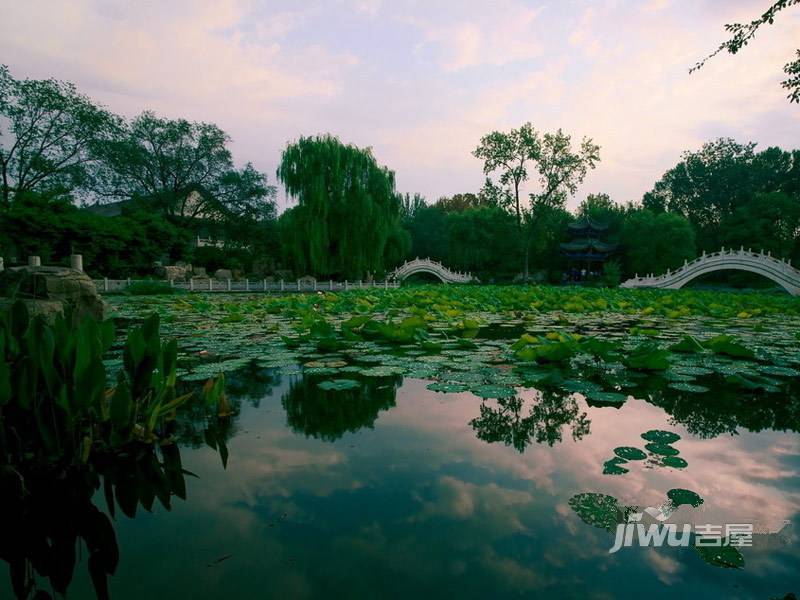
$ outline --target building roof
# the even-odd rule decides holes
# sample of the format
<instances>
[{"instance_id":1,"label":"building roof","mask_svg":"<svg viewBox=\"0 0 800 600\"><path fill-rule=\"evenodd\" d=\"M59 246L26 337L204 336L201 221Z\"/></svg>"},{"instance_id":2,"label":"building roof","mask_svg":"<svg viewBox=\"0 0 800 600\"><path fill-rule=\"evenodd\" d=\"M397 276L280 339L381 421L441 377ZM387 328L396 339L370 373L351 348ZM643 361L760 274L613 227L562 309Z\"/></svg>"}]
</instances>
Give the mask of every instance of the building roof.
<instances>
[{"instance_id":1,"label":"building roof","mask_svg":"<svg viewBox=\"0 0 800 600\"><path fill-rule=\"evenodd\" d=\"M130 205L131 200L121 200L121 201L106 203L102 203L98 202L84 208L87 211L99 216L110 217L120 216L122 213L124 208Z\"/></svg>"},{"instance_id":2,"label":"building roof","mask_svg":"<svg viewBox=\"0 0 800 600\"><path fill-rule=\"evenodd\" d=\"M568 227L572 233L591 232L598 232L608 230L608 224L596 221L587 216L585 216L572 223L568 223Z\"/></svg>"},{"instance_id":3,"label":"building roof","mask_svg":"<svg viewBox=\"0 0 800 600\"><path fill-rule=\"evenodd\" d=\"M575 253L585 254L589 253L602 254L608 254L612 252L616 249L616 245L603 242L599 240L590 238L576 239L570 242L560 244L560 247L563 252L568 254Z\"/></svg>"}]
</instances>

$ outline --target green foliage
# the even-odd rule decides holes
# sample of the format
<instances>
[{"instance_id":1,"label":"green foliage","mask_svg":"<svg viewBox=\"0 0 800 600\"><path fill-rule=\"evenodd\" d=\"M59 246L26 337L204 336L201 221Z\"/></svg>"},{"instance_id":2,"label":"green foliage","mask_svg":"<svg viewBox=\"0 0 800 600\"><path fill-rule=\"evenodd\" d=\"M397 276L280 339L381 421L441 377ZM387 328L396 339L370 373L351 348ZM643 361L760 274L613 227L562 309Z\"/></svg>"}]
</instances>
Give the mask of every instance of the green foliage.
<instances>
[{"instance_id":1,"label":"green foliage","mask_svg":"<svg viewBox=\"0 0 800 600\"><path fill-rule=\"evenodd\" d=\"M165 258L182 259L192 234L161 216L132 208L118 217L108 218L75 207L69 198L59 197L54 198L32 193L20 193L0 220L0 249L6 257L16 254L20 257L33 254L41 256L44 264L62 262L72 253L82 254L87 271L97 276L126 277L151 273L154 261Z\"/></svg>"},{"instance_id":2,"label":"green foliage","mask_svg":"<svg viewBox=\"0 0 800 600\"><path fill-rule=\"evenodd\" d=\"M135 282L125 288L124 293L131 296L154 295L162 295L185 294L185 290L174 287L162 280L151 280L147 281L141 281Z\"/></svg>"},{"instance_id":3,"label":"green foliage","mask_svg":"<svg viewBox=\"0 0 800 600\"><path fill-rule=\"evenodd\" d=\"M625 358L624 362L627 366L635 370L654 371L659 371L666 370L669 366L669 352L652 343L645 343L633 349Z\"/></svg>"},{"instance_id":4,"label":"green foliage","mask_svg":"<svg viewBox=\"0 0 800 600\"><path fill-rule=\"evenodd\" d=\"M229 136L215 124L192 122L183 119L170 119L158 117L153 112L144 112L125 125L123 133L99 145L97 152L100 160L95 185L105 196L130 199L135 198L145 199L152 208L166 215L191 218L232 218L250 220L272 219L275 215L275 187L267 185L265 176L248 164L241 170L234 169L231 153L227 146L230 141Z\"/></svg>"},{"instance_id":5,"label":"green foliage","mask_svg":"<svg viewBox=\"0 0 800 600\"><path fill-rule=\"evenodd\" d=\"M617 287L621 280L622 272L620 264L617 260L612 259L605 262L603 266L603 284L608 287Z\"/></svg>"},{"instance_id":6,"label":"green foliage","mask_svg":"<svg viewBox=\"0 0 800 600\"><path fill-rule=\"evenodd\" d=\"M680 162L666 173L643 198L644 207L659 212L667 211L687 217L694 228L699 251L715 252L722 246L770 250L776 256L800 257L796 233L800 224L800 178L800 150L788 152L774 147L755 153L755 143L742 144L725 138L705 143L698 151L684 153Z\"/></svg>"},{"instance_id":7,"label":"green foliage","mask_svg":"<svg viewBox=\"0 0 800 600\"><path fill-rule=\"evenodd\" d=\"M298 199L298 206L287 212L282 219L283 238L289 247L289 254L297 272L312 273L318 276L336 276L359 280L369 273L380 273L386 268L385 251L393 232L400 227L401 202L394 189L394 173L377 163L370 150L344 144L334 136L302 137L283 151L278 174L288 193ZM399 237L394 236L392 251L396 256Z\"/></svg>"},{"instance_id":8,"label":"green foliage","mask_svg":"<svg viewBox=\"0 0 800 600\"><path fill-rule=\"evenodd\" d=\"M711 58L724 51L732 54L736 54L752 41L760 28L764 25L772 25L781 10L800 4L800 0L773 0L772 4L760 15L748 23L734 23L725 25L726 32L732 34L730 38L722 43L714 52L690 69L690 73L699 70ZM790 102L800 102L800 50L797 50L797 60L787 63L783 70L789 77L781 83L782 87L789 91L788 98Z\"/></svg>"},{"instance_id":9,"label":"green foliage","mask_svg":"<svg viewBox=\"0 0 800 600\"><path fill-rule=\"evenodd\" d=\"M87 182L98 145L118 134L121 120L77 91L73 84L52 79L44 80L14 79L5 65L0 65L0 118L8 123L0 140L0 202L7 208L16 194L23 192L49 192L70 190Z\"/></svg>"},{"instance_id":10,"label":"green foliage","mask_svg":"<svg viewBox=\"0 0 800 600\"><path fill-rule=\"evenodd\" d=\"M520 234L524 259L524 276L528 276L531 244L540 222L545 216L558 209L562 209L568 196L573 195L589 170L594 169L599 159L599 147L589 138L583 138L577 149L573 150L571 136L564 133L560 129L553 133L540 134L529 122L517 129L513 129L508 133L496 131L484 136L473 154L484 162L484 173L487 177L487 195L494 197L497 204L511 209L515 216ZM528 165L533 167L538 175L539 191L529 194L529 206L522 205L520 198L520 185L529 179ZM487 176L497 173L499 184L495 184Z\"/></svg>"},{"instance_id":11,"label":"green foliage","mask_svg":"<svg viewBox=\"0 0 800 600\"><path fill-rule=\"evenodd\" d=\"M24 304L17 302L1 317L0 324L0 390L2 433L2 453L6 460L17 464L29 461L63 462L74 465L86 463L94 452L111 452L134 441L150 442L164 432L164 424L190 396L176 394L177 345L174 340L162 343L159 336L159 320L156 314L147 318L142 326L130 329L124 351L124 370L118 373L115 388L106 390L107 377L103 357L114 340L113 323L87 319L77 324L68 317L58 317L53 325L47 324L42 317L29 318Z\"/></svg>"},{"instance_id":12,"label":"green foliage","mask_svg":"<svg viewBox=\"0 0 800 600\"><path fill-rule=\"evenodd\" d=\"M623 223L620 238L626 269L629 275L653 273L658 274L665 273L669 269L679 268L687 260L696 259L695 234L690 223L680 215L669 213L656 213L646 209L634 209L627 214Z\"/></svg>"}]
</instances>

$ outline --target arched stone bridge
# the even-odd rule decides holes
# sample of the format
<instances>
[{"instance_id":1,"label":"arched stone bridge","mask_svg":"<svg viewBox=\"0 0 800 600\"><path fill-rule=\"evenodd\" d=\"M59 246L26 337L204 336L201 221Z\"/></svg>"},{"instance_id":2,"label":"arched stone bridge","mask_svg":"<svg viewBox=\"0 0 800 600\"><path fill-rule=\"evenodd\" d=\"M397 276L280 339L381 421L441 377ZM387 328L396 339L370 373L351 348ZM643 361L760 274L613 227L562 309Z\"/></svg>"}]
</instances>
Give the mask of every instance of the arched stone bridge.
<instances>
[{"instance_id":1,"label":"arched stone bridge","mask_svg":"<svg viewBox=\"0 0 800 600\"><path fill-rule=\"evenodd\" d=\"M387 280L403 281L409 276L420 273L426 273L431 274L439 278L443 283L465 283L476 282L479 280L469 273L456 272L449 269L440 263L427 258L423 259L415 258L414 260L408 261L387 275Z\"/></svg>"},{"instance_id":2,"label":"arched stone bridge","mask_svg":"<svg viewBox=\"0 0 800 600\"><path fill-rule=\"evenodd\" d=\"M771 280L793 295L800 295L800 270L795 268L787 261L780 260L762 252L758 253L742 249L736 251L723 249L719 252L708 254L704 252L702 256L690 262L685 262L681 268L659 276L649 275L645 277L636 276L622 283L621 287L627 288L648 287L679 289L692 280L707 273L723 270L738 270L759 274Z\"/></svg>"}]
</instances>

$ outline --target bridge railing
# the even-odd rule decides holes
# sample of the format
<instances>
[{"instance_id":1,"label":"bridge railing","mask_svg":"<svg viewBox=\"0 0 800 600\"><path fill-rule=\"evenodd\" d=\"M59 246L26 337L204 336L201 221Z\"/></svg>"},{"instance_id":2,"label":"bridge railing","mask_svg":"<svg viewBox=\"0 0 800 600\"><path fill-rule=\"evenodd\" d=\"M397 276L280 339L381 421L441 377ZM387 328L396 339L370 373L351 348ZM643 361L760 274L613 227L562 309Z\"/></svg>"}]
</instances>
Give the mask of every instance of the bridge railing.
<instances>
[{"instance_id":1,"label":"bridge railing","mask_svg":"<svg viewBox=\"0 0 800 600\"><path fill-rule=\"evenodd\" d=\"M732 266L740 265L758 269L790 284L795 286L800 285L800 270L793 267L789 261L772 257L770 252L754 252L750 249L746 250L742 247L738 250L724 248L717 252L711 253L705 253L691 261L685 261L683 266L674 271L670 270L661 275L655 276L651 274L641 277L637 275L622 283L622 287L657 287L661 285L673 285L683 280L690 279L704 268L709 266L730 264Z\"/></svg>"},{"instance_id":2,"label":"bridge railing","mask_svg":"<svg viewBox=\"0 0 800 600\"><path fill-rule=\"evenodd\" d=\"M98 291L102 293L121 293L131 286L138 284L161 284L189 292L224 293L230 292L259 293L347 291L349 290L382 288L387 289L399 287L399 283L394 281L347 281L339 282L331 280L310 282L306 281L275 281L246 279L242 280L227 279L221 280L210 278L193 278L186 281L166 280L160 280L114 279L105 278L93 280Z\"/></svg>"},{"instance_id":3,"label":"bridge railing","mask_svg":"<svg viewBox=\"0 0 800 600\"><path fill-rule=\"evenodd\" d=\"M475 278L470 273L453 271L438 261L433 260L429 258L421 259L418 257L414 259L407 261L402 265L398 267L388 275L388 279L396 279L406 274L410 274L416 270L423 269L431 271L437 274L443 279L447 281L462 282L469 282Z\"/></svg>"}]
</instances>

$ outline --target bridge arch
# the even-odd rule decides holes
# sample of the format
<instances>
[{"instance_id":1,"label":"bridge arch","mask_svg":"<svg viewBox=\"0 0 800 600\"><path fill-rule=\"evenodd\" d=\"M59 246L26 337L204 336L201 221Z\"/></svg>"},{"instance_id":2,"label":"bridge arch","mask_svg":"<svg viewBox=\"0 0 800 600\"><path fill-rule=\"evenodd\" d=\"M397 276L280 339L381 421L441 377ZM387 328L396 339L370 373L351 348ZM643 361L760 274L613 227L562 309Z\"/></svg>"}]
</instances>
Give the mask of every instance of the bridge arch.
<instances>
[{"instance_id":1,"label":"bridge arch","mask_svg":"<svg viewBox=\"0 0 800 600\"><path fill-rule=\"evenodd\" d=\"M451 270L437 261L434 261L428 258L424 259L417 258L406 262L395 270L388 274L387 279L401 282L412 275L423 273L432 275L436 277L444 283L462 283L477 282L477 278L469 273L456 272Z\"/></svg>"},{"instance_id":2,"label":"bridge arch","mask_svg":"<svg viewBox=\"0 0 800 600\"><path fill-rule=\"evenodd\" d=\"M723 248L720 252L705 254L691 262L686 262L681 268L659 276L635 277L622 283L621 287L631 288L640 287L651 287L669 289L679 289L691 281L701 276L712 272L729 270L750 272L768 278L792 295L800 295L800 272L789 263L773 258L770 254L756 253L749 250L727 251Z\"/></svg>"}]
</instances>

